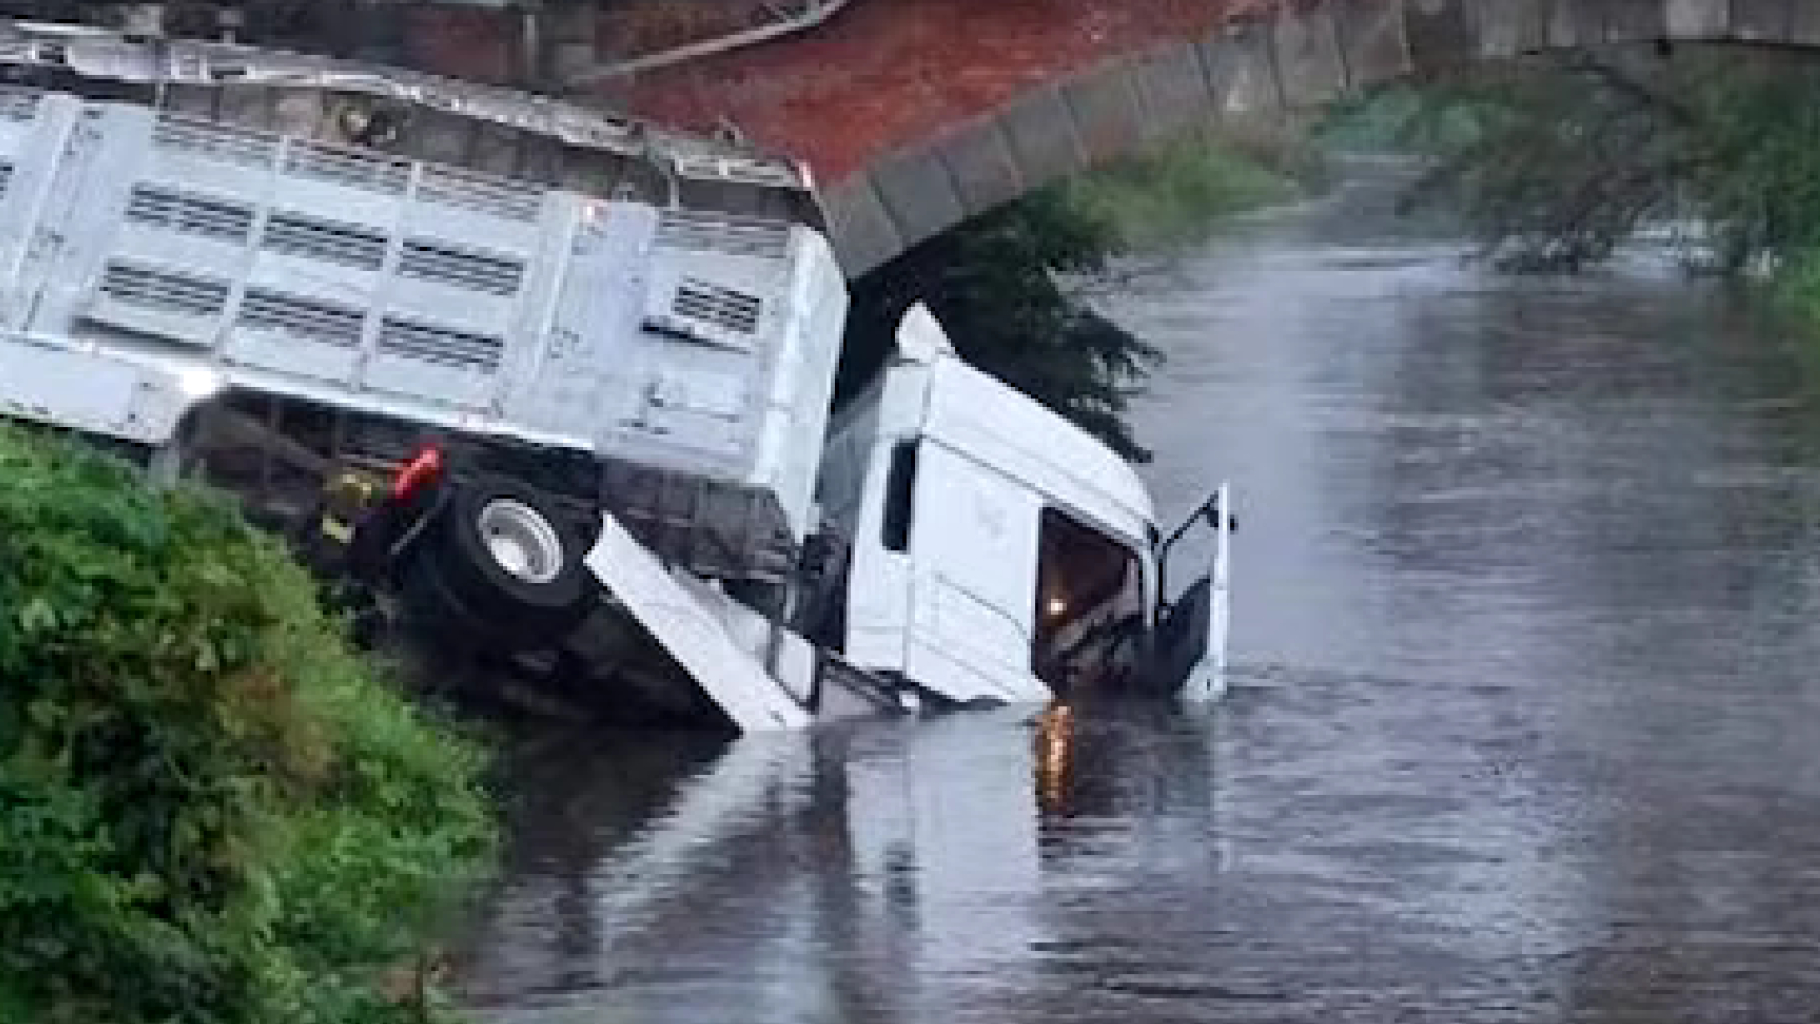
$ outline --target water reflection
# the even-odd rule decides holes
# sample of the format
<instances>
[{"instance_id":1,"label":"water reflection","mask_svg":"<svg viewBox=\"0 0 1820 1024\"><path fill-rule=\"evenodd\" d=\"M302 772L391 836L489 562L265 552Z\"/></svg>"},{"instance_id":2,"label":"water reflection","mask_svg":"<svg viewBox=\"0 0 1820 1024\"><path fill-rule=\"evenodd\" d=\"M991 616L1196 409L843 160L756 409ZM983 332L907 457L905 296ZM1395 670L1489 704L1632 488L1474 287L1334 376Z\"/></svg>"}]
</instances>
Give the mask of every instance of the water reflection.
<instances>
[{"instance_id":1,"label":"water reflection","mask_svg":"<svg viewBox=\"0 0 1820 1024\"><path fill-rule=\"evenodd\" d=\"M968 714L919 725L881 723L722 745L678 737L596 736L530 753L514 765L513 857L462 966L471 1001L492 1021L972 1021L1673 1022L1811 1020L1820 995L1820 819L1807 812L1820 797L1820 629L1820 440L1810 356L1742 313L1729 296L1639 261L1600 278L1515 280L1481 274L1446 237L1397 237L1358 197L1255 221L1192 261L1136 275L1115 312L1172 354L1137 424L1159 457L1149 474L1166 517L1185 514L1218 476L1232 476L1241 497L1234 631L1240 685L1217 709L1087 705Z\"/></svg>"},{"instance_id":2,"label":"water reflection","mask_svg":"<svg viewBox=\"0 0 1820 1024\"><path fill-rule=\"evenodd\" d=\"M989 997L1012 1001L1044 983L1031 951L1066 952L1075 946L1055 912L1131 881L1131 871L1217 870L1218 846L1199 834L1210 819L1209 735L1200 719L1162 708L1096 709L1096 719L1060 705L1042 712L1014 709L911 726L876 724L799 736L749 736L719 751L678 752L629 769L627 752L582 755L564 746L514 767L528 777L559 768L568 785L523 793L511 825L520 851L482 929L512 942L482 941L464 966L473 1003L508 1020L614 1019L714 1019L736 1002L749 1020L1001 1020ZM1022 743L981 743L982 736L1022 736ZM1158 776L1159 755L1173 763Z\"/></svg>"}]
</instances>

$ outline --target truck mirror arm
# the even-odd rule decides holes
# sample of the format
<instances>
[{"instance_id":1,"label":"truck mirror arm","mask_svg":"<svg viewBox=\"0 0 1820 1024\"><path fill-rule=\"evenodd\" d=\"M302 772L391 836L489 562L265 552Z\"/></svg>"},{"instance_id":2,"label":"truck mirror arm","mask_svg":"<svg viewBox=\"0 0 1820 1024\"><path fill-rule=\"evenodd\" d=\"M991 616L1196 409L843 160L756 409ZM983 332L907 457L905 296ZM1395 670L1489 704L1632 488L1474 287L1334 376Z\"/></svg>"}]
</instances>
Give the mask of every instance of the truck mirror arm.
<instances>
[{"instance_id":1,"label":"truck mirror arm","mask_svg":"<svg viewBox=\"0 0 1820 1024\"><path fill-rule=\"evenodd\" d=\"M1158 582L1158 614L1166 612L1167 598L1167 565L1174 547L1197 523L1204 522L1211 528L1219 529L1221 514L1226 516L1228 530L1236 532L1239 526L1236 516L1220 507L1220 492L1216 491L1211 495L1172 532L1157 548Z\"/></svg>"}]
</instances>

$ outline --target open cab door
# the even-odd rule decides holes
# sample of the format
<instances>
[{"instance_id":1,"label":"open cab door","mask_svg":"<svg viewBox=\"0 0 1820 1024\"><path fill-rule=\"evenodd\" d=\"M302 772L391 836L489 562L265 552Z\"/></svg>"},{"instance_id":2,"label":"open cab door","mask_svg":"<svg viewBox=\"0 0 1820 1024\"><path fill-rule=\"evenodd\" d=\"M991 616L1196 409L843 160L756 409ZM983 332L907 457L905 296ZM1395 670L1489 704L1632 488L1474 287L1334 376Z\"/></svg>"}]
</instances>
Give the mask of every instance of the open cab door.
<instances>
[{"instance_id":1,"label":"open cab door","mask_svg":"<svg viewBox=\"0 0 1820 1024\"><path fill-rule=\"evenodd\" d=\"M1207 525L1213 534L1208 568L1173 601L1160 606L1154 644L1153 681L1159 690L1193 700L1218 699L1226 690L1227 642L1229 623L1229 581L1230 537L1236 522L1230 510L1230 486L1223 483L1181 527L1159 546L1157 557L1161 585L1166 587L1171 556L1176 553L1178 543L1198 525Z\"/></svg>"}]
</instances>

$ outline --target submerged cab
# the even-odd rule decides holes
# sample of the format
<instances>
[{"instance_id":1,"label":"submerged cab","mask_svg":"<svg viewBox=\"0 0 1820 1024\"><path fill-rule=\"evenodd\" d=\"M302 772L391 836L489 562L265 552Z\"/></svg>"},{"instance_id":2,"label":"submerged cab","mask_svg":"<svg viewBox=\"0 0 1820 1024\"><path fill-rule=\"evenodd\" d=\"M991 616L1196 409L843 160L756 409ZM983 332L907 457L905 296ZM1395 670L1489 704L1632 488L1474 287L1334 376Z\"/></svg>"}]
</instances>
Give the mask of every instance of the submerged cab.
<instances>
[{"instance_id":1,"label":"submerged cab","mask_svg":"<svg viewBox=\"0 0 1820 1024\"><path fill-rule=\"evenodd\" d=\"M933 316L920 305L905 316L894 356L880 380L837 418L827 446L818 497L825 517L850 539L852 549L841 643L846 660L867 670L899 676L956 703L1040 701L1086 690L1217 691L1224 661L1226 528L1223 488L1198 517L1216 530L1214 565L1175 602L1164 601L1162 567L1174 545L1162 541L1149 493L1131 466L1086 432L961 360Z\"/></svg>"}]
</instances>

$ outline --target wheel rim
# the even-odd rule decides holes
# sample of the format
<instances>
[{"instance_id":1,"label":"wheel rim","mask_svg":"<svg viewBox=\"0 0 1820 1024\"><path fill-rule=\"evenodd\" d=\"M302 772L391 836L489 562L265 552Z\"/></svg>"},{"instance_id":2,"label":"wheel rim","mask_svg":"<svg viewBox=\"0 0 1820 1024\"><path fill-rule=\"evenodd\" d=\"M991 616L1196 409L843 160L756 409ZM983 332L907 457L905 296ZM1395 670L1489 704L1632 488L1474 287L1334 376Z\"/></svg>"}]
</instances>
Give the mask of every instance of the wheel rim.
<instances>
[{"instance_id":1,"label":"wheel rim","mask_svg":"<svg viewBox=\"0 0 1820 1024\"><path fill-rule=\"evenodd\" d=\"M483 506L478 518L478 527L489 554L500 568L517 579L534 584L550 583L559 575L563 566L563 544L553 525L535 509L515 500L497 499Z\"/></svg>"}]
</instances>

